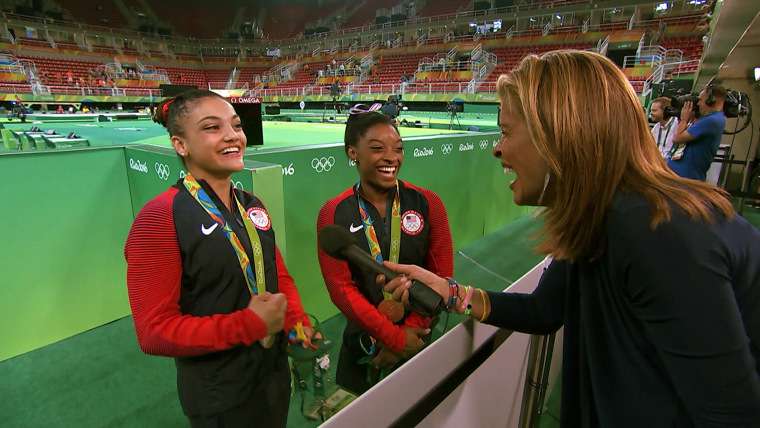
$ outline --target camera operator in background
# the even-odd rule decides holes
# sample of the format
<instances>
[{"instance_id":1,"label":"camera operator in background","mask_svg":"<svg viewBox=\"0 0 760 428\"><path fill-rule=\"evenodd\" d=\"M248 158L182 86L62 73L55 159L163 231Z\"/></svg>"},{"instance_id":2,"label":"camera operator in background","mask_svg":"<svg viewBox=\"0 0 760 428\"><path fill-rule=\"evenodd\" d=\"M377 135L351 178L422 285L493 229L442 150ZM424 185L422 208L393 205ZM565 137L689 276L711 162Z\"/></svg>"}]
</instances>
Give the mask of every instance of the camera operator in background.
<instances>
[{"instance_id":1,"label":"camera operator in background","mask_svg":"<svg viewBox=\"0 0 760 428\"><path fill-rule=\"evenodd\" d=\"M679 121L678 118L671 115L671 100L666 97L660 97L653 100L650 109L650 119L656 123L652 129L652 133L658 148L665 159L669 159L669 154L673 145L673 141Z\"/></svg>"},{"instance_id":2,"label":"camera operator in background","mask_svg":"<svg viewBox=\"0 0 760 428\"><path fill-rule=\"evenodd\" d=\"M705 181L707 172L718 150L726 123L723 108L726 97L726 90L723 86L716 84L710 84L700 93L697 103L698 111L695 111L694 101L686 101L680 113L680 120L673 140L673 144L684 147L675 147L668 161L668 166L677 174L682 177ZM687 128L690 121L695 117L699 118L692 126Z\"/></svg>"},{"instance_id":3,"label":"camera operator in background","mask_svg":"<svg viewBox=\"0 0 760 428\"><path fill-rule=\"evenodd\" d=\"M395 121L398 116L399 116L401 108L399 104L400 100L397 95L390 95L386 103L382 106L381 111L384 114L388 116Z\"/></svg>"},{"instance_id":4,"label":"camera operator in background","mask_svg":"<svg viewBox=\"0 0 760 428\"><path fill-rule=\"evenodd\" d=\"M339 96L340 97L342 90L339 84L339 83L338 79L334 79L336 80L329 86L330 95L334 104L337 100Z\"/></svg>"}]
</instances>

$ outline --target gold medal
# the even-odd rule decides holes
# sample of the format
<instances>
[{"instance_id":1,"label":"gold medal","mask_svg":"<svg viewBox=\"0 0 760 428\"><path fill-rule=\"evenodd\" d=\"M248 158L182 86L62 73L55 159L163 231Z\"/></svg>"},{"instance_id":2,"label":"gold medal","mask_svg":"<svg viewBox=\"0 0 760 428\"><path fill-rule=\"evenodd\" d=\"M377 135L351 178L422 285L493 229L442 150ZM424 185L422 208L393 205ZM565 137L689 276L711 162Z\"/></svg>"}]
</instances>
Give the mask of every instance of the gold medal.
<instances>
[{"instance_id":1,"label":"gold medal","mask_svg":"<svg viewBox=\"0 0 760 428\"><path fill-rule=\"evenodd\" d=\"M399 321L403 318L404 314L404 309L403 304L399 302L392 299L385 299L379 303L378 308L379 312L387 318L392 322L395 323Z\"/></svg>"}]
</instances>

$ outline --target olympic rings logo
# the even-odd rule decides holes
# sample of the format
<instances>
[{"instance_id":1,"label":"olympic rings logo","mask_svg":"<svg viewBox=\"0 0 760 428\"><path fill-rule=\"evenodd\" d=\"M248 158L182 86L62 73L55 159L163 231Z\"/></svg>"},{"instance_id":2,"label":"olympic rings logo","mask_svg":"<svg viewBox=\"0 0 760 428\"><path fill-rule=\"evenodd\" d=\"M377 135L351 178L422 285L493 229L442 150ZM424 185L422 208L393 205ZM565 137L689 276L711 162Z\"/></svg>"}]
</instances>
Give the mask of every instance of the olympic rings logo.
<instances>
[{"instance_id":1,"label":"olympic rings logo","mask_svg":"<svg viewBox=\"0 0 760 428\"><path fill-rule=\"evenodd\" d=\"M255 255L257 256L261 254L262 252L261 245L256 242L252 242L252 249Z\"/></svg>"},{"instance_id":2,"label":"olympic rings logo","mask_svg":"<svg viewBox=\"0 0 760 428\"><path fill-rule=\"evenodd\" d=\"M397 239L393 239L391 245L391 250L395 251L398 250L399 246L399 242Z\"/></svg>"},{"instance_id":3,"label":"olympic rings logo","mask_svg":"<svg viewBox=\"0 0 760 428\"><path fill-rule=\"evenodd\" d=\"M480 148L481 150L485 150L487 148L488 144L488 140L481 140L480 143Z\"/></svg>"},{"instance_id":4,"label":"olympic rings logo","mask_svg":"<svg viewBox=\"0 0 760 428\"><path fill-rule=\"evenodd\" d=\"M163 180L168 180L168 179L170 175L170 169L168 165L156 162L154 165L154 167L158 177Z\"/></svg>"},{"instance_id":5,"label":"olympic rings logo","mask_svg":"<svg viewBox=\"0 0 760 428\"><path fill-rule=\"evenodd\" d=\"M444 155L447 155L451 153L453 149L453 144L442 144L441 146L441 150Z\"/></svg>"},{"instance_id":6,"label":"olympic rings logo","mask_svg":"<svg viewBox=\"0 0 760 428\"><path fill-rule=\"evenodd\" d=\"M316 170L318 173L330 171L335 163L335 159L332 155L327 158L323 157L319 158L313 158L311 164L312 168Z\"/></svg>"}]
</instances>

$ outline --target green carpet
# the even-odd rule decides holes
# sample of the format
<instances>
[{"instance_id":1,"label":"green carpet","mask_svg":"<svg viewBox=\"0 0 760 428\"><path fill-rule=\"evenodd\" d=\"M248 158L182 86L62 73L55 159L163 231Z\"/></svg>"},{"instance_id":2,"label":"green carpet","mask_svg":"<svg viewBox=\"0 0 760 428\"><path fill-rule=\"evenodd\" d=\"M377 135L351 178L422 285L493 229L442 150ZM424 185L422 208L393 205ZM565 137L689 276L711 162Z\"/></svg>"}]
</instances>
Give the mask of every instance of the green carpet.
<instances>
[{"instance_id":1,"label":"green carpet","mask_svg":"<svg viewBox=\"0 0 760 428\"><path fill-rule=\"evenodd\" d=\"M453 115L446 112L432 112L415 111L411 112L402 112L397 119L400 128L409 127L465 131L472 126L477 127L479 132L487 132L498 131L496 113L457 113ZM318 122L345 124L348 115L345 111L339 114L332 110L281 110L279 115L264 115L265 120L295 122L320 123Z\"/></svg>"}]
</instances>

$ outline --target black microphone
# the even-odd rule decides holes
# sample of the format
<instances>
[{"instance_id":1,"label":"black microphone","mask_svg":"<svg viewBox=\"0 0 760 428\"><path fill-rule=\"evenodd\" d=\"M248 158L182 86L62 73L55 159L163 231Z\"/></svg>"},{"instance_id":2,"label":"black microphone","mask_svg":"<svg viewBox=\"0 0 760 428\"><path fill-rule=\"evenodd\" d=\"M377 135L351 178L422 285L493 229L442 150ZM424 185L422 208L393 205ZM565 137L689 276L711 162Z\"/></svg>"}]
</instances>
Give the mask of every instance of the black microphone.
<instances>
[{"instance_id":1,"label":"black microphone","mask_svg":"<svg viewBox=\"0 0 760 428\"><path fill-rule=\"evenodd\" d=\"M318 241L321 248L329 255L335 258L346 261L355 265L365 272L376 275L383 274L388 281L399 276L399 274L389 269L356 245L356 241L349 231L344 228L333 224L324 226L319 232ZM414 280L409 290L409 308L420 315L430 318L440 313L443 307L443 298L431 288L420 282Z\"/></svg>"}]
</instances>

